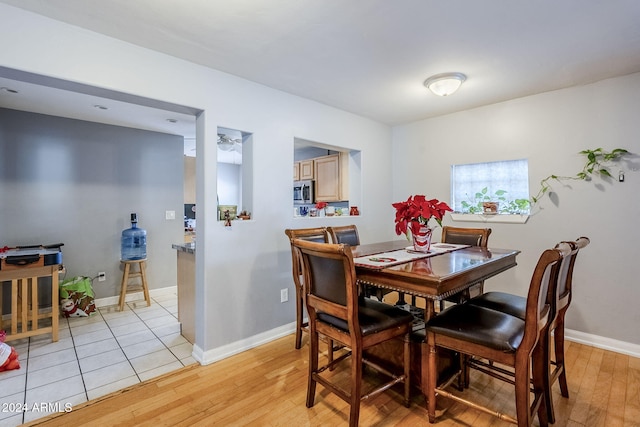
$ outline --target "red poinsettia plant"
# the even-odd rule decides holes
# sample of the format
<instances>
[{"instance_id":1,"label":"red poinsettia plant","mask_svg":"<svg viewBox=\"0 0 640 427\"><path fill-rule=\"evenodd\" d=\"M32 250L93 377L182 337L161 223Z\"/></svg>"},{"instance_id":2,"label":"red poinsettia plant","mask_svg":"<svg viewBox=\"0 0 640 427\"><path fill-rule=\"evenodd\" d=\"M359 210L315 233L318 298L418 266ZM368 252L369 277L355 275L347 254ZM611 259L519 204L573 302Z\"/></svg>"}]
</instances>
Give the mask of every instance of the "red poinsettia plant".
<instances>
[{"instance_id":1,"label":"red poinsettia plant","mask_svg":"<svg viewBox=\"0 0 640 427\"><path fill-rule=\"evenodd\" d=\"M424 195L417 195L408 197L407 201L395 203L391 205L396 209L395 226L396 235L405 234L409 239L409 231L416 234L421 226L427 226L430 219L434 218L439 225L442 226L442 220L446 212L452 210L447 204L436 199L427 200Z\"/></svg>"},{"instance_id":2,"label":"red poinsettia plant","mask_svg":"<svg viewBox=\"0 0 640 427\"><path fill-rule=\"evenodd\" d=\"M315 206L317 210L318 209L323 209L327 207L329 203L325 202L320 201L322 202L317 202Z\"/></svg>"}]
</instances>

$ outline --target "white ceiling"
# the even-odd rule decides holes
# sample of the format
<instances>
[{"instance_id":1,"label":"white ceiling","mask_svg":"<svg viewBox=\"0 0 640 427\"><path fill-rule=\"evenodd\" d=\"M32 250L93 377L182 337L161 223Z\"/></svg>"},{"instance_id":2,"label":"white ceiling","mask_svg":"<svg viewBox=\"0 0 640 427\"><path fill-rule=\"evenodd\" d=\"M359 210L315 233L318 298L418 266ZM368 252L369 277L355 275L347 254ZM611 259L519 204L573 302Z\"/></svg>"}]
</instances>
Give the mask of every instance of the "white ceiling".
<instances>
[{"instance_id":1,"label":"white ceiling","mask_svg":"<svg viewBox=\"0 0 640 427\"><path fill-rule=\"evenodd\" d=\"M543 92L584 84L640 71L640 0L535 0L436 1L432 0L232 0L0 0L11 5L178 57L392 125L400 124ZM424 88L423 81L431 75L451 71L467 74L467 80L456 94L441 99ZM138 126L173 133L176 127L165 121L166 112L156 110L150 115L130 112L122 119L135 120ZM47 97L54 98L55 93L39 90L34 95L43 110ZM0 106L16 107L8 97L0 92ZM92 105L99 102L92 99L80 99L68 105ZM103 112L91 108L79 114L85 116ZM53 102L57 111L65 101L58 99ZM163 130L157 128L157 121L163 121ZM35 101L24 98L23 104ZM0 86L11 84L0 80Z\"/></svg>"}]
</instances>

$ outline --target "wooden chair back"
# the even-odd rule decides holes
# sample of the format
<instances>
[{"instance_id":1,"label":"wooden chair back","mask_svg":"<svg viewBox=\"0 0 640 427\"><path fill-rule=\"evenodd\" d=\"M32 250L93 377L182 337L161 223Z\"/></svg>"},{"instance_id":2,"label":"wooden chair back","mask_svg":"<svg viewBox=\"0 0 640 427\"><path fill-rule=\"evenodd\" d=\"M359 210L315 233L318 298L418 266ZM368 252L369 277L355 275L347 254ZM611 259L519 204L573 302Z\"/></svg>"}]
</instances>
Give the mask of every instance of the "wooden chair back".
<instances>
[{"instance_id":1,"label":"wooden chair back","mask_svg":"<svg viewBox=\"0 0 640 427\"><path fill-rule=\"evenodd\" d=\"M492 232L491 228L467 228L447 226L443 226L442 229L441 242L445 243L462 244L474 246L487 247L489 236Z\"/></svg>"},{"instance_id":2,"label":"wooden chair back","mask_svg":"<svg viewBox=\"0 0 640 427\"><path fill-rule=\"evenodd\" d=\"M347 225L345 226L328 227L327 230L331 238L333 243L343 243L347 244L351 246L355 246L360 245L360 241L358 231L356 225Z\"/></svg>"},{"instance_id":3,"label":"wooden chair back","mask_svg":"<svg viewBox=\"0 0 640 427\"><path fill-rule=\"evenodd\" d=\"M522 350L530 353L540 338L540 333L548 324L551 319L553 308L549 296L555 294L562 260L570 255L572 248L569 244L563 242L558 244L555 248L546 250L540 257L533 274L529 288L526 305L524 338L521 346Z\"/></svg>"},{"instance_id":4,"label":"wooden chair back","mask_svg":"<svg viewBox=\"0 0 640 427\"><path fill-rule=\"evenodd\" d=\"M323 244L293 239L293 245L299 252L304 264L304 270L305 295L310 324L313 324L318 316L327 315L340 319L349 324L349 332L355 340L359 334L358 303L358 289L354 263L350 248L344 244Z\"/></svg>"},{"instance_id":5,"label":"wooden chair back","mask_svg":"<svg viewBox=\"0 0 640 427\"><path fill-rule=\"evenodd\" d=\"M318 227L314 228L294 229L286 229L284 233L288 236L291 245L292 263L292 272L295 285L301 288L303 285L301 281L302 271L302 261L299 257L293 246L293 239L299 239L321 243L329 243L329 236L326 227Z\"/></svg>"},{"instance_id":6,"label":"wooden chair back","mask_svg":"<svg viewBox=\"0 0 640 427\"><path fill-rule=\"evenodd\" d=\"M580 237L574 242L563 242L572 245L572 251L567 260L568 261L563 262L563 266L559 274L557 294L555 307L557 312L567 308L571 301L572 282L574 266L579 251L589 245L590 241L587 237Z\"/></svg>"},{"instance_id":7,"label":"wooden chair back","mask_svg":"<svg viewBox=\"0 0 640 427\"><path fill-rule=\"evenodd\" d=\"M302 332L307 330L308 323L304 321L304 283L302 275L302 260L299 255L299 252L294 249L293 240L298 239L321 243L329 243L329 236L325 227L315 227L317 228L293 229L286 229L285 233L290 240L292 260L292 273L296 295L296 327L295 348L300 350L302 343Z\"/></svg>"}]
</instances>

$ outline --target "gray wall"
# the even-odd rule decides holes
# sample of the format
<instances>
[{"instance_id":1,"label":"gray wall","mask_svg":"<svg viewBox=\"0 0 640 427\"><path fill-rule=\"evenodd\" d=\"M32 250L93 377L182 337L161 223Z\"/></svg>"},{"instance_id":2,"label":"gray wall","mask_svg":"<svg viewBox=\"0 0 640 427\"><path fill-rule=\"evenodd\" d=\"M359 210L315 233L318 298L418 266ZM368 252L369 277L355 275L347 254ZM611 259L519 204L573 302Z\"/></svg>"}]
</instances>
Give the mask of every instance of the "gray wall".
<instances>
[{"instance_id":1,"label":"gray wall","mask_svg":"<svg viewBox=\"0 0 640 427\"><path fill-rule=\"evenodd\" d=\"M138 213L139 226L148 232L148 278L150 289L176 285L176 255L170 244L183 241L183 137L158 133L4 109L0 109L0 245L48 244L63 242L63 260L69 278L78 275L96 276L99 271L106 272L106 282L93 281L96 298L118 295L122 273L120 267L120 236L123 229L130 227L129 216L132 211ZM165 220L166 210L175 210L177 220Z\"/></svg>"}]
</instances>

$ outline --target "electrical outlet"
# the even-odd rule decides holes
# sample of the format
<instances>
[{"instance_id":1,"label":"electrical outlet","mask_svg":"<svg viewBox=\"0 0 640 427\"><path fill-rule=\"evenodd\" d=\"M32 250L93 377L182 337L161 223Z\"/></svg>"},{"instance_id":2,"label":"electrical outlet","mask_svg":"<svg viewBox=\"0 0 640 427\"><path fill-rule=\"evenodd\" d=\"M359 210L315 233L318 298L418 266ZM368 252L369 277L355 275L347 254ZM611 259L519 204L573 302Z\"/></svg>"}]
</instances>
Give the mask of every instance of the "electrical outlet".
<instances>
[{"instance_id":1,"label":"electrical outlet","mask_svg":"<svg viewBox=\"0 0 640 427\"><path fill-rule=\"evenodd\" d=\"M281 289L281 303L287 302L288 300L288 289L284 288L286 289Z\"/></svg>"},{"instance_id":2,"label":"electrical outlet","mask_svg":"<svg viewBox=\"0 0 640 427\"><path fill-rule=\"evenodd\" d=\"M104 272L99 272L98 275L98 281L100 281L101 282L106 280L106 273Z\"/></svg>"},{"instance_id":3,"label":"electrical outlet","mask_svg":"<svg viewBox=\"0 0 640 427\"><path fill-rule=\"evenodd\" d=\"M167 210L166 212L165 210L165 219L168 220L175 220L175 211L171 210Z\"/></svg>"}]
</instances>

